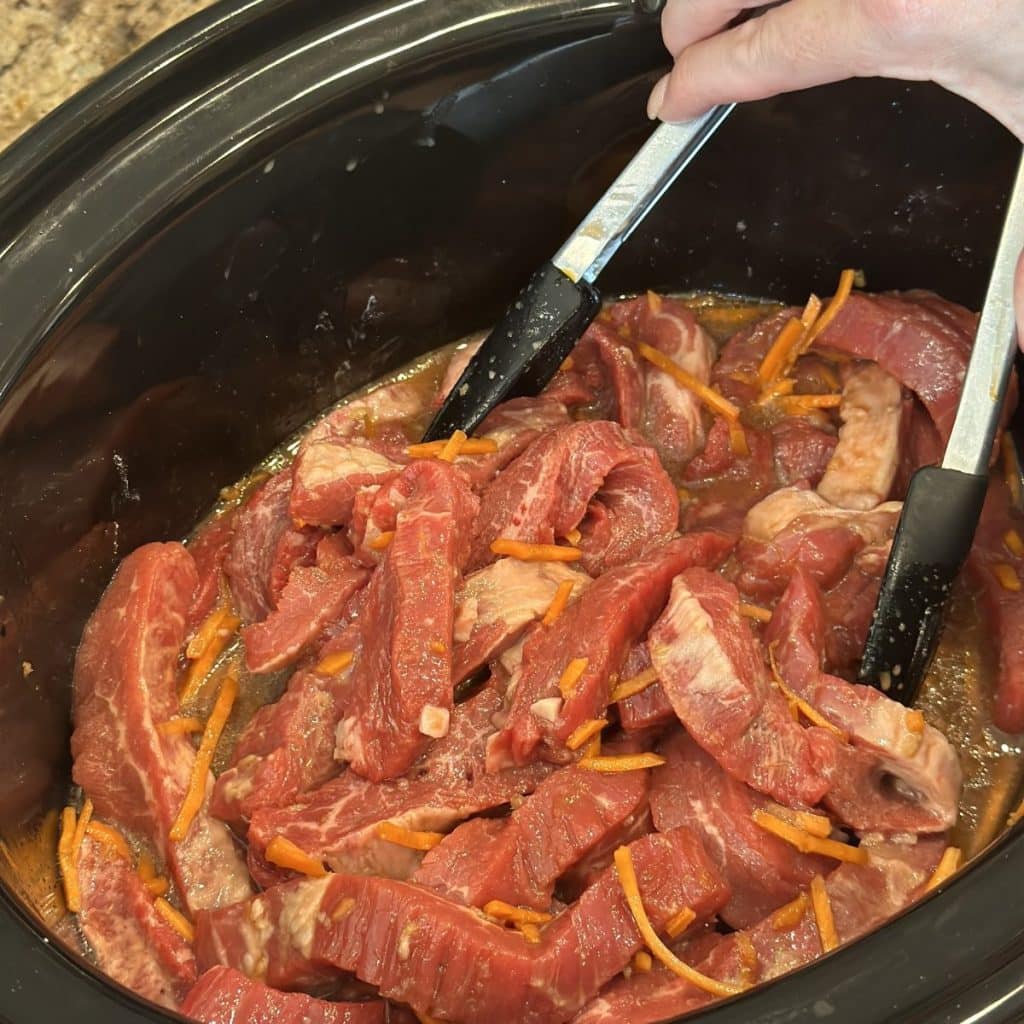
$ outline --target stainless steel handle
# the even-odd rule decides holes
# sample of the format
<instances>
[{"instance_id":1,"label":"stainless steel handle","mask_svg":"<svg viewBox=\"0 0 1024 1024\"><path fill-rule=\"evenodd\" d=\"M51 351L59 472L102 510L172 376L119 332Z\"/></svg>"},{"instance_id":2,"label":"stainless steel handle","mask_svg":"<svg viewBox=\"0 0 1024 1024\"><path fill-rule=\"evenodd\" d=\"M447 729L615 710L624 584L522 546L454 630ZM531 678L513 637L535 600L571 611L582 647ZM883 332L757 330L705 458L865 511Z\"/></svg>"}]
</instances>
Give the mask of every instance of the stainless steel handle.
<instances>
[{"instance_id":1,"label":"stainless steel handle","mask_svg":"<svg viewBox=\"0 0 1024 1024\"><path fill-rule=\"evenodd\" d=\"M1013 297L1014 278L1017 261L1024 247L1024 156L1022 158L1007 205L1003 226L971 356L965 376L955 421L942 463L943 468L978 475L987 473L993 443L1016 347L1016 328Z\"/></svg>"},{"instance_id":2,"label":"stainless steel handle","mask_svg":"<svg viewBox=\"0 0 1024 1024\"><path fill-rule=\"evenodd\" d=\"M675 179L690 162L734 108L735 103L716 107L693 121L676 124L664 123L657 128L553 258L554 265L572 280L592 283L607 263Z\"/></svg>"}]
</instances>

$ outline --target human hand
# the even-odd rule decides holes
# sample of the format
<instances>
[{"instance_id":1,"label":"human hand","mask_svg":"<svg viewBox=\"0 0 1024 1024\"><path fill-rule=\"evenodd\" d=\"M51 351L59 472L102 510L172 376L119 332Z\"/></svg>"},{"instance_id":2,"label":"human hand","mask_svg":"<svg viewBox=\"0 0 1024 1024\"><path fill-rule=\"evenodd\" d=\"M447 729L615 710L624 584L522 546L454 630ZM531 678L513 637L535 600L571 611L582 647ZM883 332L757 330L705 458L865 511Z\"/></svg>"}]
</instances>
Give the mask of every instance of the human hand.
<instances>
[{"instance_id":1,"label":"human hand","mask_svg":"<svg viewBox=\"0 0 1024 1024\"><path fill-rule=\"evenodd\" d=\"M668 0L662 16L663 37L676 65L654 88L648 107L648 115L670 121L685 121L722 102L753 100L852 77L878 76L911 80L932 80L984 108L1024 141L1024 0L790 0L737 27L722 31L741 10L765 6L765 0Z\"/></svg>"}]
</instances>

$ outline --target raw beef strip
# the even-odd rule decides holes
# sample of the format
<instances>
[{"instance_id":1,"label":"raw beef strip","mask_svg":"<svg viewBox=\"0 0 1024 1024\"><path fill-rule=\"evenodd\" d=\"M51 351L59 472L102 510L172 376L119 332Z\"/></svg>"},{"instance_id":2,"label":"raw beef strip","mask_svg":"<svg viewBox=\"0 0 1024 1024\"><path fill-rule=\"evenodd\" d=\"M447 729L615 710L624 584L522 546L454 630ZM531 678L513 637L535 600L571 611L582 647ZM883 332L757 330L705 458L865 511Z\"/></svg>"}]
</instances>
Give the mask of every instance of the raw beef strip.
<instances>
[{"instance_id":1,"label":"raw beef strip","mask_svg":"<svg viewBox=\"0 0 1024 1024\"><path fill-rule=\"evenodd\" d=\"M202 966L220 963L257 974L269 984L289 988L312 983L331 969L353 972L360 980L379 986L382 996L409 1004L418 1012L470 1024L515 1021L525 1024L553 1024L570 1019L603 985L622 970L643 944L613 868L545 929L538 944L486 920L476 912L413 884L366 876L336 875L277 886L253 900L222 911L201 915L197 923L197 948ZM723 904L728 892L697 839L685 829L645 838L630 845L643 902L655 928L660 928L683 907L690 907L702 922Z\"/></svg>"},{"instance_id":2,"label":"raw beef strip","mask_svg":"<svg viewBox=\"0 0 1024 1024\"><path fill-rule=\"evenodd\" d=\"M284 806L300 795L336 775L340 768L334 757L337 724L343 712L342 702L352 666L347 665L332 672L318 671L315 666L299 669L290 679L286 691L279 700L258 710L244 729L234 750L230 766L217 779L211 801L211 813L240 830L258 808ZM357 630L352 627L322 649L323 656L353 650Z\"/></svg>"},{"instance_id":3,"label":"raw beef strip","mask_svg":"<svg viewBox=\"0 0 1024 1024\"><path fill-rule=\"evenodd\" d=\"M194 630L213 609L219 597L224 564L233 540L235 512L230 511L204 524L201 528L187 543L187 547L194 560L199 580L189 614L189 624Z\"/></svg>"},{"instance_id":4,"label":"raw beef strip","mask_svg":"<svg viewBox=\"0 0 1024 1024\"><path fill-rule=\"evenodd\" d=\"M292 570L275 609L262 621L243 628L246 664L250 672L263 673L277 670L297 660L317 639L328 625L339 619L353 596L367 581L369 572L350 557L323 560L318 554L318 564L314 566L298 566Z\"/></svg>"},{"instance_id":5,"label":"raw beef strip","mask_svg":"<svg viewBox=\"0 0 1024 1024\"><path fill-rule=\"evenodd\" d=\"M766 600L781 593L791 573L798 567L806 569L820 586L827 589L838 583L851 566L856 555L866 547L887 544L891 538L902 506L897 502L886 502L867 512L836 508L814 491L799 487L789 487L774 492L756 504L747 514L737 556L740 567L738 585L743 592Z\"/></svg>"},{"instance_id":6,"label":"raw beef strip","mask_svg":"<svg viewBox=\"0 0 1024 1024\"><path fill-rule=\"evenodd\" d=\"M83 840L77 865L82 901L77 923L99 967L123 986L164 1007L177 1008L196 979L196 966L192 948L159 914L144 883L129 861L87 835Z\"/></svg>"},{"instance_id":7,"label":"raw beef strip","mask_svg":"<svg viewBox=\"0 0 1024 1024\"><path fill-rule=\"evenodd\" d=\"M816 487L823 476L836 448L837 438L833 431L806 417L791 416L783 418L773 425L770 432L775 476L780 486L784 487L803 482Z\"/></svg>"},{"instance_id":8,"label":"raw beef strip","mask_svg":"<svg viewBox=\"0 0 1024 1024\"><path fill-rule=\"evenodd\" d=\"M265 862L263 851L276 834L284 836L312 856L341 871L376 873L405 879L417 868L422 855L381 838L377 830L381 821L391 821L411 829L433 831L448 828L470 816L497 807L532 791L551 770L539 765L492 775L484 772L486 740L494 731L493 719L501 707L501 695L490 684L453 710L449 734L429 747L422 759L411 769L406 778L374 785L350 772L331 780L290 807L267 804L253 814L249 834L251 871L260 883L268 886L286 876Z\"/></svg>"},{"instance_id":9,"label":"raw beef strip","mask_svg":"<svg viewBox=\"0 0 1024 1024\"><path fill-rule=\"evenodd\" d=\"M851 746L839 743L826 802L846 824L861 830L892 832L943 832L956 822L962 775L955 750L940 732L873 687L855 685L824 673L821 668L824 622L818 591L808 573L796 572L765 630L765 642L775 651L779 672L789 687L847 735Z\"/></svg>"},{"instance_id":10,"label":"raw beef strip","mask_svg":"<svg viewBox=\"0 0 1024 1024\"><path fill-rule=\"evenodd\" d=\"M585 720L599 717L607 705L610 675L619 671L631 647L640 640L664 605L673 577L690 565L718 565L733 545L727 536L707 531L678 538L653 549L637 560L604 573L549 627L535 628L524 641L521 667L514 673L510 688L513 694L507 721L488 749L488 766L497 769L511 763L524 764L533 759L542 742L546 757L565 760L572 756L564 748L565 740ZM569 662L586 658L587 665L567 700L559 696L558 683Z\"/></svg>"},{"instance_id":11,"label":"raw beef strip","mask_svg":"<svg viewBox=\"0 0 1024 1024\"><path fill-rule=\"evenodd\" d=\"M500 536L533 543L553 543L578 527L583 535L579 545L583 555L581 563L591 574L625 563L654 542L667 538L678 525L678 495L652 449L634 446L619 425L602 421L581 421L542 434L483 491L470 562L476 568L493 560L489 545Z\"/></svg>"},{"instance_id":12,"label":"raw beef strip","mask_svg":"<svg viewBox=\"0 0 1024 1024\"><path fill-rule=\"evenodd\" d=\"M329 1002L299 993L286 993L265 985L232 968L215 966L205 972L190 992L181 1009L181 1013L205 1024L388 1024L388 1005L382 1000L376 999L363 1002Z\"/></svg>"},{"instance_id":13,"label":"raw beef strip","mask_svg":"<svg viewBox=\"0 0 1024 1024\"><path fill-rule=\"evenodd\" d=\"M976 328L977 316L962 308L925 292L908 292L901 295L878 295L852 294L814 344L820 349L833 349L876 362L903 385L915 393L928 410L944 441L949 437Z\"/></svg>"},{"instance_id":14,"label":"raw beef strip","mask_svg":"<svg viewBox=\"0 0 1024 1024\"><path fill-rule=\"evenodd\" d=\"M837 507L869 511L889 497L899 467L901 427L904 409L902 388L897 380L876 364L865 362L846 375L839 412L842 421L838 443L818 488L821 496Z\"/></svg>"},{"instance_id":15,"label":"raw beef strip","mask_svg":"<svg viewBox=\"0 0 1024 1024\"><path fill-rule=\"evenodd\" d=\"M289 513L289 499L291 492L291 469L285 469L274 475L259 487L235 516L235 526L230 548L224 564L235 606L245 622L259 622L274 608L293 566L311 564L315 555L316 545L321 535L318 531L295 528Z\"/></svg>"},{"instance_id":16,"label":"raw beef strip","mask_svg":"<svg viewBox=\"0 0 1024 1024\"><path fill-rule=\"evenodd\" d=\"M815 805L829 788L821 769L818 730L805 730L793 720L782 694L770 684L761 651L747 622L738 612L739 596L734 586L706 569L692 567L676 577L666 610L650 632L647 645L662 685L677 714L693 738L733 776L786 805Z\"/></svg>"},{"instance_id":17,"label":"raw beef strip","mask_svg":"<svg viewBox=\"0 0 1024 1024\"><path fill-rule=\"evenodd\" d=\"M622 331L627 329L630 340L645 342L661 352L702 384L710 381L714 349L710 338L697 321L693 313L680 301L648 293L647 295L613 305L608 309L609 319ZM644 360L642 364L644 410L639 429L655 448L665 467L671 471L678 469L703 447L704 433L700 401L696 395L662 370Z\"/></svg>"},{"instance_id":18,"label":"raw beef strip","mask_svg":"<svg viewBox=\"0 0 1024 1024\"><path fill-rule=\"evenodd\" d=\"M659 683L656 681L640 693L616 703L620 724L626 732L635 732L656 726L663 725L676 720L675 712ZM642 642L635 645L628 655L619 675L621 682L630 679L652 668L647 644Z\"/></svg>"},{"instance_id":19,"label":"raw beef strip","mask_svg":"<svg viewBox=\"0 0 1024 1024\"><path fill-rule=\"evenodd\" d=\"M944 844L935 839L918 841L916 845L878 843L870 847L871 858L867 865L841 864L824 880L840 942L847 943L873 930L915 899L937 865ZM822 949L814 914L808 907L794 926L779 928L771 915L749 929L709 942L710 952L693 960L684 950L684 958L706 976L747 986L777 978L821 956ZM617 979L577 1016L572 1024L659 1024L712 1002L712 996L657 965L653 972ZM706 945L699 939L693 943L695 952Z\"/></svg>"},{"instance_id":20,"label":"raw beef strip","mask_svg":"<svg viewBox=\"0 0 1024 1024\"><path fill-rule=\"evenodd\" d=\"M1012 508L1009 490L1004 480L992 475L976 537L966 566L973 586L979 590L987 621L994 634L998 652L999 665L993 705L993 718L998 727L1010 732L1024 732L1024 604L1020 593L1007 589L995 574L996 566L1006 565L1024 581L1024 559L1007 548L1005 538L1012 529L1024 538L1024 518Z\"/></svg>"},{"instance_id":21,"label":"raw beef strip","mask_svg":"<svg viewBox=\"0 0 1024 1024\"><path fill-rule=\"evenodd\" d=\"M422 461L404 469L402 477L410 481L409 499L397 516L394 535L381 566L368 585L359 620L364 635L349 678L345 718L339 723L336 755L359 774L376 782L401 775L423 751L430 740L446 735L453 702L452 655L455 580L467 560L471 526L479 505L458 471L441 461Z\"/></svg>"},{"instance_id":22,"label":"raw beef strip","mask_svg":"<svg viewBox=\"0 0 1024 1024\"><path fill-rule=\"evenodd\" d=\"M684 825L699 835L731 891L731 898L719 914L732 928L747 928L800 893L816 874L825 874L833 864L825 858L799 853L793 846L762 829L751 817L756 809L771 809L770 801L730 776L689 737L679 732L657 749L667 763L653 771L651 781L651 809L655 825L660 832Z\"/></svg>"},{"instance_id":23,"label":"raw beef strip","mask_svg":"<svg viewBox=\"0 0 1024 1024\"><path fill-rule=\"evenodd\" d=\"M178 709L176 682L178 660L186 633L186 618L197 582L193 560L181 544L147 544L125 558L84 630L75 665L74 688L73 778L93 801L97 815L145 836L169 863L179 891L191 910L217 906L243 898L250 891L246 869L225 825L210 818L205 806L198 812L184 841L172 842L167 838L187 791L196 751L184 734L160 735L156 725L173 717Z\"/></svg>"},{"instance_id":24,"label":"raw beef strip","mask_svg":"<svg viewBox=\"0 0 1024 1024\"><path fill-rule=\"evenodd\" d=\"M425 398L419 388L408 382L398 382L378 388L330 412L314 426L303 439L293 465L293 487L290 498L290 514L302 523L326 526L345 525L350 521L355 500L360 491L373 488L391 479L408 460L406 449L412 440L418 440L416 420L426 409Z\"/></svg>"},{"instance_id":25,"label":"raw beef strip","mask_svg":"<svg viewBox=\"0 0 1024 1024\"><path fill-rule=\"evenodd\" d=\"M586 575L557 562L527 562L503 558L466 577L456 595L454 638L453 681L459 682L499 655L515 642L529 624L545 614L560 584L566 581L574 583L571 599L577 598L591 581Z\"/></svg>"},{"instance_id":26,"label":"raw beef strip","mask_svg":"<svg viewBox=\"0 0 1024 1024\"><path fill-rule=\"evenodd\" d=\"M890 544L886 542L862 549L855 557L849 569L838 583L822 595L822 600L826 623L825 644L825 664L829 671L845 677L854 677L860 663L888 559Z\"/></svg>"},{"instance_id":27,"label":"raw beef strip","mask_svg":"<svg viewBox=\"0 0 1024 1024\"><path fill-rule=\"evenodd\" d=\"M461 903L479 907L493 899L541 910L549 909L556 881L611 834L615 835L641 810L646 800L647 779L642 771L609 776L573 766L554 773L505 820L476 818L460 826L427 855L412 880Z\"/></svg>"}]
</instances>

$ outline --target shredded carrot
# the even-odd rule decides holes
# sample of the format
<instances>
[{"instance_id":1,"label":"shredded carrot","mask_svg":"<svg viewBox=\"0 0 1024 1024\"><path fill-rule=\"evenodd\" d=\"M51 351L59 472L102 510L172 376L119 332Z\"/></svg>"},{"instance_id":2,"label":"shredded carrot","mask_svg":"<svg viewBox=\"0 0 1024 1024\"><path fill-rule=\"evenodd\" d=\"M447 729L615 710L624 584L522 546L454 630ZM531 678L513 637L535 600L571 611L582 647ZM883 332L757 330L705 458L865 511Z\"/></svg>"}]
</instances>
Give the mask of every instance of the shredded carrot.
<instances>
[{"instance_id":1,"label":"shredded carrot","mask_svg":"<svg viewBox=\"0 0 1024 1024\"><path fill-rule=\"evenodd\" d=\"M541 621L544 626L549 626L555 622L564 610L572 594L575 582L571 580L564 580L559 584L553 597Z\"/></svg>"},{"instance_id":2,"label":"shredded carrot","mask_svg":"<svg viewBox=\"0 0 1024 1024\"><path fill-rule=\"evenodd\" d=\"M809 329L819 317L822 307L821 301L816 295L812 294L809 298L800 317L801 321L805 327Z\"/></svg>"},{"instance_id":3,"label":"shredded carrot","mask_svg":"<svg viewBox=\"0 0 1024 1024\"><path fill-rule=\"evenodd\" d=\"M956 872L962 863L962 851L956 847L950 846L945 849L939 863L925 887L925 892L929 892L944 882Z\"/></svg>"},{"instance_id":4,"label":"shredded carrot","mask_svg":"<svg viewBox=\"0 0 1024 1024\"><path fill-rule=\"evenodd\" d=\"M591 719L584 722L573 731L566 740L566 748L574 752L603 730L608 724L607 719Z\"/></svg>"},{"instance_id":5,"label":"shredded carrot","mask_svg":"<svg viewBox=\"0 0 1024 1024\"><path fill-rule=\"evenodd\" d=\"M759 977L760 962L757 952L747 932L739 931L734 936L739 961L740 973L743 981L744 987L749 988L755 986Z\"/></svg>"},{"instance_id":6,"label":"shredded carrot","mask_svg":"<svg viewBox=\"0 0 1024 1024\"><path fill-rule=\"evenodd\" d=\"M685 487L678 487L676 492L681 503L686 503L692 500L692 495L690 490Z\"/></svg>"},{"instance_id":7,"label":"shredded carrot","mask_svg":"<svg viewBox=\"0 0 1024 1024\"><path fill-rule=\"evenodd\" d=\"M180 701L183 705L194 699L217 659L226 647L240 624L240 618L234 614L227 603L221 603L203 622L186 648L186 657L191 661L180 695Z\"/></svg>"},{"instance_id":8,"label":"shredded carrot","mask_svg":"<svg viewBox=\"0 0 1024 1024\"><path fill-rule=\"evenodd\" d=\"M194 941L195 935L193 925L185 916L162 897L157 897L154 901L154 906L160 915L185 941L190 943Z\"/></svg>"},{"instance_id":9,"label":"shredded carrot","mask_svg":"<svg viewBox=\"0 0 1024 1024\"><path fill-rule=\"evenodd\" d=\"M861 864L867 863L868 859L867 851L859 847L853 847L837 841L819 837L786 822L780 818L762 809L756 809L751 816L757 825L787 842L803 853L815 853L852 863Z\"/></svg>"},{"instance_id":10,"label":"shredded carrot","mask_svg":"<svg viewBox=\"0 0 1024 1024\"><path fill-rule=\"evenodd\" d=\"M224 678L215 704L207 721L193 765L188 788L177 817L169 833L170 840L177 842L185 838L194 819L205 799L207 779L215 750L238 693L238 681L234 671L229 671Z\"/></svg>"},{"instance_id":11,"label":"shredded carrot","mask_svg":"<svg viewBox=\"0 0 1024 1024\"><path fill-rule=\"evenodd\" d=\"M491 917L519 924L527 923L537 925L546 923L552 920L552 914L516 906L500 900L491 900L482 907L483 912Z\"/></svg>"},{"instance_id":12,"label":"shredded carrot","mask_svg":"<svg viewBox=\"0 0 1024 1024\"><path fill-rule=\"evenodd\" d=\"M770 811L774 816L811 834L820 838L828 838L832 832L832 823L828 817L810 812L796 810L773 803L770 805Z\"/></svg>"},{"instance_id":13,"label":"shredded carrot","mask_svg":"<svg viewBox=\"0 0 1024 1024\"><path fill-rule=\"evenodd\" d=\"M646 752L637 754L611 755L581 758L578 763L580 767L604 773L614 773L639 770L656 767L665 763L664 758L658 755Z\"/></svg>"},{"instance_id":14,"label":"shredded carrot","mask_svg":"<svg viewBox=\"0 0 1024 1024\"><path fill-rule=\"evenodd\" d=\"M793 317L787 321L763 358L758 371L758 376L763 388L768 386L784 375L800 353L799 348L809 329L799 318Z\"/></svg>"},{"instance_id":15,"label":"shredded carrot","mask_svg":"<svg viewBox=\"0 0 1024 1024\"><path fill-rule=\"evenodd\" d=\"M638 973L650 973L653 967L653 962L650 954L643 950L635 954L632 963L632 969Z\"/></svg>"},{"instance_id":16,"label":"shredded carrot","mask_svg":"<svg viewBox=\"0 0 1024 1024\"><path fill-rule=\"evenodd\" d=\"M440 655L444 655L448 649L447 643L443 640L434 640L429 643L429 648L431 652Z\"/></svg>"},{"instance_id":17,"label":"shredded carrot","mask_svg":"<svg viewBox=\"0 0 1024 1024\"><path fill-rule=\"evenodd\" d=\"M596 758L600 756L601 752L601 735L599 733L593 736L583 750L583 757L588 758Z\"/></svg>"},{"instance_id":18,"label":"shredded carrot","mask_svg":"<svg viewBox=\"0 0 1024 1024\"><path fill-rule=\"evenodd\" d=\"M656 293L648 289L646 296L649 310L655 315L659 315L662 308L662 297Z\"/></svg>"},{"instance_id":19,"label":"shredded carrot","mask_svg":"<svg viewBox=\"0 0 1024 1024\"><path fill-rule=\"evenodd\" d=\"M447 441L438 456L439 460L447 462L453 462L461 452L467 440L467 436L466 432L460 429L455 431Z\"/></svg>"},{"instance_id":20,"label":"shredded carrot","mask_svg":"<svg viewBox=\"0 0 1024 1024\"><path fill-rule=\"evenodd\" d=\"M830 391L839 391L841 387L841 381L834 371L828 365L822 364L817 368L817 372L823 380L824 383Z\"/></svg>"},{"instance_id":21,"label":"shredded carrot","mask_svg":"<svg viewBox=\"0 0 1024 1024\"><path fill-rule=\"evenodd\" d=\"M760 622L769 622L772 617L772 610L757 605L741 602L738 607L739 613L744 616Z\"/></svg>"},{"instance_id":22,"label":"shredded carrot","mask_svg":"<svg viewBox=\"0 0 1024 1024\"><path fill-rule=\"evenodd\" d=\"M432 849L440 843L445 837L443 833L437 832L410 830L385 820L377 826L377 833L383 840L411 849L425 851Z\"/></svg>"},{"instance_id":23,"label":"shredded carrot","mask_svg":"<svg viewBox=\"0 0 1024 1024\"><path fill-rule=\"evenodd\" d=\"M614 853L614 862L619 881L639 932L651 954L663 963L669 970L705 991L720 997L735 995L742 990L739 986L718 981L702 974L682 961L662 942L652 925L644 907L629 848L621 845Z\"/></svg>"},{"instance_id":24,"label":"shredded carrot","mask_svg":"<svg viewBox=\"0 0 1024 1024\"><path fill-rule=\"evenodd\" d=\"M1015 444L1009 433L1004 432L1001 438L1000 445L1004 476L1010 493L1011 506L1019 507L1021 503L1021 489L1020 468Z\"/></svg>"},{"instance_id":25,"label":"shredded carrot","mask_svg":"<svg viewBox=\"0 0 1024 1024\"><path fill-rule=\"evenodd\" d=\"M684 907L674 915L666 922L665 931L670 938L675 939L685 931L696 919L696 913L689 907Z\"/></svg>"},{"instance_id":26,"label":"shredded carrot","mask_svg":"<svg viewBox=\"0 0 1024 1024\"><path fill-rule=\"evenodd\" d=\"M559 371L569 371L573 369L574 365L574 360L572 355L568 355L559 366Z\"/></svg>"},{"instance_id":27,"label":"shredded carrot","mask_svg":"<svg viewBox=\"0 0 1024 1024\"><path fill-rule=\"evenodd\" d=\"M130 861L132 857L131 849L123 835L116 828L92 819L87 827L86 832L90 837L102 843L115 853Z\"/></svg>"},{"instance_id":28,"label":"shredded carrot","mask_svg":"<svg viewBox=\"0 0 1024 1024\"><path fill-rule=\"evenodd\" d=\"M855 281L856 273L853 269L847 268L841 272L836 292L827 306L810 328L804 346L805 352L834 320L848 299Z\"/></svg>"},{"instance_id":29,"label":"shredded carrot","mask_svg":"<svg viewBox=\"0 0 1024 1024\"><path fill-rule=\"evenodd\" d=\"M740 458L746 458L750 456L750 450L742 424L739 420L729 420L728 423L730 435L730 446L733 453Z\"/></svg>"},{"instance_id":30,"label":"shredded carrot","mask_svg":"<svg viewBox=\"0 0 1024 1024\"><path fill-rule=\"evenodd\" d=\"M811 901L814 911L817 928L823 952L827 953L838 947L839 943L831 904L824 880L819 874L812 879L810 886Z\"/></svg>"},{"instance_id":31,"label":"shredded carrot","mask_svg":"<svg viewBox=\"0 0 1024 1024\"><path fill-rule=\"evenodd\" d=\"M356 907L356 900L352 897L344 897L331 912L330 917L332 921L339 921L348 917Z\"/></svg>"},{"instance_id":32,"label":"shredded carrot","mask_svg":"<svg viewBox=\"0 0 1024 1024\"><path fill-rule=\"evenodd\" d=\"M326 655L315 665L314 672L318 675L327 676L334 675L342 671L352 663L354 656L353 651L337 651Z\"/></svg>"},{"instance_id":33,"label":"shredded carrot","mask_svg":"<svg viewBox=\"0 0 1024 1024\"><path fill-rule=\"evenodd\" d=\"M523 542L508 538L499 538L491 543L490 548L493 554L512 557L518 560L529 561L555 561L570 562L579 560L582 556L582 552L575 548L549 544L538 544Z\"/></svg>"},{"instance_id":34,"label":"shredded carrot","mask_svg":"<svg viewBox=\"0 0 1024 1024\"><path fill-rule=\"evenodd\" d=\"M516 924L516 928L527 942L535 945L541 943L541 934L539 928L534 924L526 922Z\"/></svg>"},{"instance_id":35,"label":"shredded carrot","mask_svg":"<svg viewBox=\"0 0 1024 1024\"><path fill-rule=\"evenodd\" d=\"M1004 535L1004 543L1009 552L1017 557L1024 556L1024 541L1016 529L1010 528Z\"/></svg>"},{"instance_id":36,"label":"shredded carrot","mask_svg":"<svg viewBox=\"0 0 1024 1024\"><path fill-rule=\"evenodd\" d=\"M565 535L565 538L571 546L578 546L582 538L581 532L578 528L574 528Z\"/></svg>"},{"instance_id":37,"label":"shredded carrot","mask_svg":"<svg viewBox=\"0 0 1024 1024\"><path fill-rule=\"evenodd\" d=\"M777 931L789 931L802 921L810 903L809 897L806 892L801 892L799 896L773 913L771 920L772 927Z\"/></svg>"},{"instance_id":38,"label":"shredded carrot","mask_svg":"<svg viewBox=\"0 0 1024 1024\"><path fill-rule=\"evenodd\" d=\"M202 720L196 717L183 717L179 718L174 718L158 724L156 728L159 733L163 735L172 735L193 733L202 731L204 727Z\"/></svg>"},{"instance_id":39,"label":"shredded carrot","mask_svg":"<svg viewBox=\"0 0 1024 1024\"><path fill-rule=\"evenodd\" d=\"M324 877L327 873L322 863L305 852L295 844L282 835L276 835L267 846L264 855L268 862L278 867L312 877Z\"/></svg>"},{"instance_id":40,"label":"shredded carrot","mask_svg":"<svg viewBox=\"0 0 1024 1024\"><path fill-rule=\"evenodd\" d=\"M148 853L144 852L140 854L137 870L138 875L143 882L147 882L152 880L157 877L156 868L153 860Z\"/></svg>"},{"instance_id":41,"label":"shredded carrot","mask_svg":"<svg viewBox=\"0 0 1024 1024\"><path fill-rule=\"evenodd\" d=\"M997 563L991 566L991 571L1005 591L1018 592L1022 589L1020 578L1013 567L1006 563Z\"/></svg>"},{"instance_id":42,"label":"shredded carrot","mask_svg":"<svg viewBox=\"0 0 1024 1024\"><path fill-rule=\"evenodd\" d=\"M458 452L459 456L481 455L492 454L498 452L498 445L496 441L490 438L465 438ZM447 445L451 442L451 438L445 440L415 444L407 447L406 454L411 458L436 458L440 456Z\"/></svg>"},{"instance_id":43,"label":"shredded carrot","mask_svg":"<svg viewBox=\"0 0 1024 1024\"><path fill-rule=\"evenodd\" d=\"M169 889L169 883L167 879L163 877L156 877L145 882L144 884L148 892L155 897L165 896Z\"/></svg>"},{"instance_id":44,"label":"shredded carrot","mask_svg":"<svg viewBox=\"0 0 1024 1024\"><path fill-rule=\"evenodd\" d=\"M58 845L58 862L61 874L66 904L69 911L76 913L81 909L81 899L77 868L72 854L77 826L77 817L74 807L66 806L62 811L60 839Z\"/></svg>"},{"instance_id":45,"label":"shredded carrot","mask_svg":"<svg viewBox=\"0 0 1024 1024\"><path fill-rule=\"evenodd\" d=\"M378 551L383 551L390 545L393 540L395 535L395 531L382 531L379 535L369 542L368 546L371 550Z\"/></svg>"},{"instance_id":46,"label":"shredded carrot","mask_svg":"<svg viewBox=\"0 0 1024 1024\"><path fill-rule=\"evenodd\" d=\"M920 734L924 732L926 722L923 713L918 710L907 710L905 718L905 722L907 730L913 733Z\"/></svg>"},{"instance_id":47,"label":"shredded carrot","mask_svg":"<svg viewBox=\"0 0 1024 1024\"><path fill-rule=\"evenodd\" d=\"M94 808L91 799L85 798L82 809L77 821L73 838L71 852L72 863L76 864L83 841L89 824L92 818Z\"/></svg>"},{"instance_id":48,"label":"shredded carrot","mask_svg":"<svg viewBox=\"0 0 1024 1024\"><path fill-rule=\"evenodd\" d=\"M637 349L644 358L671 376L684 387L693 392L711 411L719 414L728 420L734 421L738 419L740 410L734 404L712 388L704 384L679 366L668 356L644 342L637 342Z\"/></svg>"},{"instance_id":49,"label":"shredded carrot","mask_svg":"<svg viewBox=\"0 0 1024 1024\"><path fill-rule=\"evenodd\" d=\"M795 415L800 415L819 410L838 407L842 401L842 394L795 394L778 398L775 402L784 413Z\"/></svg>"},{"instance_id":50,"label":"shredded carrot","mask_svg":"<svg viewBox=\"0 0 1024 1024\"><path fill-rule=\"evenodd\" d=\"M558 683L558 688L564 700L568 700L574 692L589 663L589 658L578 658L571 660L564 669Z\"/></svg>"},{"instance_id":51,"label":"shredded carrot","mask_svg":"<svg viewBox=\"0 0 1024 1024\"><path fill-rule=\"evenodd\" d=\"M652 667L645 670L635 676L620 682L612 689L610 696L610 702L615 702L627 699L643 691L658 680L657 670Z\"/></svg>"},{"instance_id":52,"label":"shredded carrot","mask_svg":"<svg viewBox=\"0 0 1024 1024\"><path fill-rule=\"evenodd\" d=\"M794 718L798 717L797 712L803 714L806 719L816 726L826 729L845 742L848 738L844 732L817 711L811 704L789 689L782 677L777 665L774 653L774 643L769 648L769 660L773 681L785 698L794 712Z\"/></svg>"}]
</instances>

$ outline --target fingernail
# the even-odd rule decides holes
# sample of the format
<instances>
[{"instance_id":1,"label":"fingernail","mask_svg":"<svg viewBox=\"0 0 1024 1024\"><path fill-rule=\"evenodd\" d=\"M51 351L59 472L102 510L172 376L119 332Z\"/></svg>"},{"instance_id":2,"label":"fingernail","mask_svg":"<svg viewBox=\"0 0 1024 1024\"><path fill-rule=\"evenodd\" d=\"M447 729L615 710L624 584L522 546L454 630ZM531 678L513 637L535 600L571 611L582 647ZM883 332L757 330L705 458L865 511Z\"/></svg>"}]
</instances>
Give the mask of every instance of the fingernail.
<instances>
[{"instance_id":1,"label":"fingernail","mask_svg":"<svg viewBox=\"0 0 1024 1024\"><path fill-rule=\"evenodd\" d=\"M657 119L664 102L668 86L669 76L665 75L657 83L654 87L650 95L647 106L647 116L652 120Z\"/></svg>"}]
</instances>

